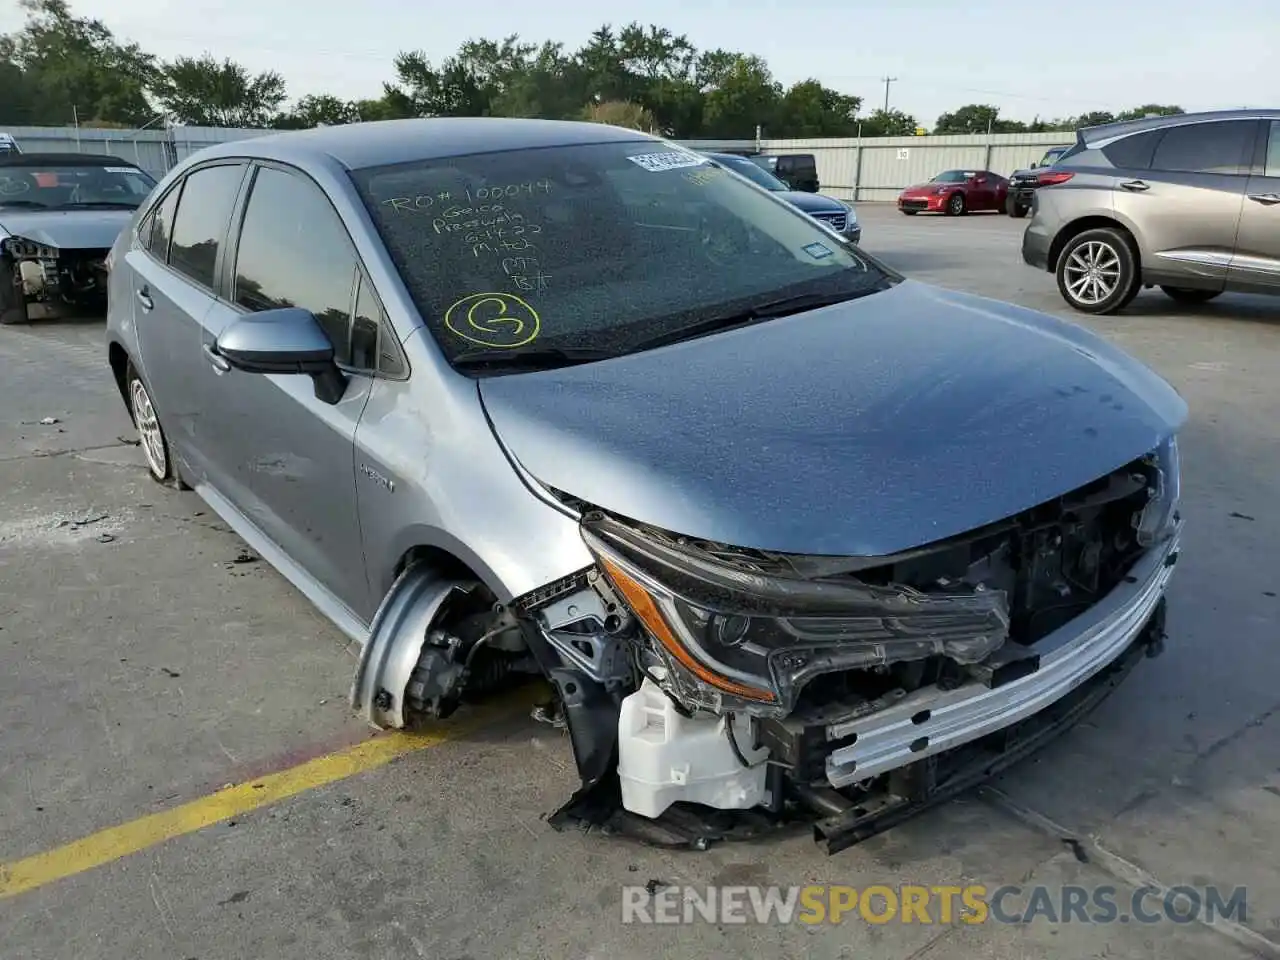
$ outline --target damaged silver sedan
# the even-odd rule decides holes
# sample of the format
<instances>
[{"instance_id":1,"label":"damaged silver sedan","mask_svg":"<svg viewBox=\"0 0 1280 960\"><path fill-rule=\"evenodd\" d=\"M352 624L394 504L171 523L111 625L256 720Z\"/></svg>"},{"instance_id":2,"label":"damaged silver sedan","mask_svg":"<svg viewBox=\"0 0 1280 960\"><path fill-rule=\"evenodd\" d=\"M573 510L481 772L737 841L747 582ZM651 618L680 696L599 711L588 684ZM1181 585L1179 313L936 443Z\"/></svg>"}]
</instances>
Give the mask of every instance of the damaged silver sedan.
<instances>
[{"instance_id":1,"label":"damaged silver sedan","mask_svg":"<svg viewBox=\"0 0 1280 960\"><path fill-rule=\"evenodd\" d=\"M14 324L68 312L100 315L107 304L107 256L113 243L156 183L150 175L133 164L111 156L80 154L24 154L15 152L0 155L0 324Z\"/></svg>"},{"instance_id":2,"label":"damaged silver sedan","mask_svg":"<svg viewBox=\"0 0 1280 960\"><path fill-rule=\"evenodd\" d=\"M1044 314L909 281L765 191L668 142L604 125L450 118L369 124L269 136L206 150L171 172L114 247L108 357L156 480L188 485L363 648L351 702L376 727L427 725L525 675L545 676L556 696L538 713L567 727L582 786L550 819L695 848L805 820L830 852L852 844L987 777L1071 724L1164 642L1164 592L1179 554L1179 433L1187 407L1162 379L1097 336Z\"/></svg>"}]
</instances>

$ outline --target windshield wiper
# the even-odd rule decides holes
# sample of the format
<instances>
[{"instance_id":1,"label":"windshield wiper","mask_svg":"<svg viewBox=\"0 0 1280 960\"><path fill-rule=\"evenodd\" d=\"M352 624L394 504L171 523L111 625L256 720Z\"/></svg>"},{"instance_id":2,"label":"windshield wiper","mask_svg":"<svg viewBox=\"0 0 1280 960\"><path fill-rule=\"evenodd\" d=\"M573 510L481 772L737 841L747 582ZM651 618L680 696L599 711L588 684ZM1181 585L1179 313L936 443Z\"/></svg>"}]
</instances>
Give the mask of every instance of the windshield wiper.
<instances>
[{"instance_id":1,"label":"windshield wiper","mask_svg":"<svg viewBox=\"0 0 1280 960\"><path fill-rule=\"evenodd\" d=\"M611 358L619 355L615 352L594 348L560 348L546 347L526 350L495 348L487 348L465 351L452 359L452 364L457 368L545 369L576 365Z\"/></svg>"},{"instance_id":2,"label":"windshield wiper","mask_svg":"<svg viewBox=\"0 0 1280 960\"><path fill-rule=\"evenodd\" d=\"M24 206L35 207L43 209L47 208L47 205L37 201L26 199L0 199L0 206Z\"/></svg>"},{"instance_id":3,"label":"windshield wiper","mask_svg":"<svg viewBox=\"0 0 1280 960\"><path fill-rule=\"evenodd\" d=\"M630 348L629 352L646 350L704 336L761 321L790 315L859 298L864 295L884 289L886 284L881 282L863 290L799 294L758 303L745 310L714 316L698 322L642 341Z\"/></svg>"},{"instance_id":4,"label":"windshield wiper","mask_svg":"<svg viewBox=\"0 0 1280 960\"><path fill-rule=\"evenodd\" d=\"M126 209L131 210L136 209L137 204L119 201L78 201L58 205L57 209Z\"/></svg>"}]
</instances>

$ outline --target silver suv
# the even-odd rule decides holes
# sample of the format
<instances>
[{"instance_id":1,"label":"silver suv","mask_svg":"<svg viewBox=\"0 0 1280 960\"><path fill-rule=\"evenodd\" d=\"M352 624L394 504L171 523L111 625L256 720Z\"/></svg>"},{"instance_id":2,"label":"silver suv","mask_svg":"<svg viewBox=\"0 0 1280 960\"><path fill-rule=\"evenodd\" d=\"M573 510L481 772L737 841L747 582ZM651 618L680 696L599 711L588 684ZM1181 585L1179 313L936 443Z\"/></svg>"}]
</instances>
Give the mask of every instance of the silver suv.
<instances>
[{"instance_id":1,"label":"silver suv","mask_svg":"<svg viewBox=\"0 0 1280 960\"><path fill-rule=\"evenodd\" d=\"M1024 234L1021 254L1027 264L1054 272L1062 295L1073 308L1092 314L1113 314L1128 305L1142 287L1158 286L1177 302L1203 303L1227 290L1280 295L1280 110L1243 110L1158 117L1079 130L1076 144L1055 164L1053 180L1034 193L1033 217Z\"/></svg>"}]
</instances>

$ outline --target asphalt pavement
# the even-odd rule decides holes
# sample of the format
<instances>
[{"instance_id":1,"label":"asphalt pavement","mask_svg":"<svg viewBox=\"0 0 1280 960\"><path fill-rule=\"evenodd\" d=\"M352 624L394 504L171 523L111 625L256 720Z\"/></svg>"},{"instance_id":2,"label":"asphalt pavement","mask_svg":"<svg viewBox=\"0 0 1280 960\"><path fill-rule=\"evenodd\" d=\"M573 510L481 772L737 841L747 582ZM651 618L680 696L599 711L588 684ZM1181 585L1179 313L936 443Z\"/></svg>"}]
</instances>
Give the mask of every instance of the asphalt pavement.
<instances>
[{"instance_id":1,"label":"asphalt pavement","mask_svg":"<svg viewBox=\"0 0 1280 960\"><path fill-rule=\"evenodd\" d=\"M591 834L555 832L542 820L577 784L563 732L534 722L520 699L461 717L420 741L385 744L352 715L345 701L355 660L343 637L191 494L151 483L104 356L101 321L50 321L0 332L0 960L213 960L313 958L738 958L746 956L952 960L1035 956L1204 958L1280 957L1280 504L1280 301L1229 295L1196 308L1146 291L1123 316L1086 322L1170 379L1192 408L1183 441L1185 545L1170 597L1168 644L1080 726L993 783L839 855L826 858L804 833L690 854L661 851ZM838 924L623 924L623 888L771 884L986 886L1116 888L1121 902L1138 886L1246 889L1246 915L1210 926L1197 922L873 923L855 915ZM888 206L863 205L864 247L911 277L1084 320L1063 305L1052 278L1022 265L1016 251L1024 222L998 216L905 219Z\"/></svg>"}]
</instances>

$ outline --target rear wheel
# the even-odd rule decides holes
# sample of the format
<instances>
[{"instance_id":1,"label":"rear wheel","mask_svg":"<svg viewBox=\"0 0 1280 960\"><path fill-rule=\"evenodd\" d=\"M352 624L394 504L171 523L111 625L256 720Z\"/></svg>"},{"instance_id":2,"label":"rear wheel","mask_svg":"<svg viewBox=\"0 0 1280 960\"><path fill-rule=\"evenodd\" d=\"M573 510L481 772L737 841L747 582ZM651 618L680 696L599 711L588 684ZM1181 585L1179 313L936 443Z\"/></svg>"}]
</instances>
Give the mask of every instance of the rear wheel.
<instances>
[{"instance_id":1,"label":"rear wheel","mask_svg":"<svg viewBox=\"0 0 1280 960\"><path fill-rule=\"evenodd\" d=\"M1180 303L1191 304L1205 303L1219 296L1223 291L1170 286L1161 286L1161 290L1172 299Z\"/></svg>"},{"instance_id":2,"label":"rear wheel","mask_svg":"<svg viewBox=\"0 0 1280 960\"><path fill-rule=\"evenodd\" d=\"M1112 227L1085 231L1070 240L1059 255L1055 271L1060 292L1069 305L1083 312L1098 315L1115 313L1132 301L1140 286L1136 257L1126 237Z\"/></svg>"},{"instance_id":3,"label":"rear wheel","mask_svg":"<svg viewBox=\"0 0 1280 960\"><path fill-rule=\"evenodd\" d=\"M0 263L0 324L8 325L28 322L28 318L20 275L16 265Z\"/></svg>"},{"instance_id":4,"label":"rear wheel","mask_svg":"<svg viewBox=\"0 0 1280 960\"><path fill-rule=\"evenodd\" d=\"M963 215L966 211L966 202L963 193L955 192L948 198L946 206L946 214L950 216L956 216Z\"/></svg>"},{"instance_id":5,"label":"rear wheel","mask_svg":"<svg viewBox=\"0 0 1280 960\"><path fill-rule=\"evenodd\" d=\"M139 435L140 443L151 477L158 482L166 483L174 477L168 444L147 388L136 370L130 364L126 378L131 413Z\"/></svg>"}]
</instances>

